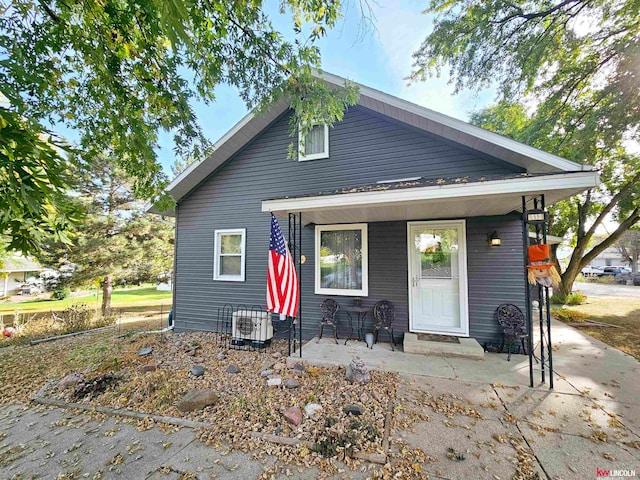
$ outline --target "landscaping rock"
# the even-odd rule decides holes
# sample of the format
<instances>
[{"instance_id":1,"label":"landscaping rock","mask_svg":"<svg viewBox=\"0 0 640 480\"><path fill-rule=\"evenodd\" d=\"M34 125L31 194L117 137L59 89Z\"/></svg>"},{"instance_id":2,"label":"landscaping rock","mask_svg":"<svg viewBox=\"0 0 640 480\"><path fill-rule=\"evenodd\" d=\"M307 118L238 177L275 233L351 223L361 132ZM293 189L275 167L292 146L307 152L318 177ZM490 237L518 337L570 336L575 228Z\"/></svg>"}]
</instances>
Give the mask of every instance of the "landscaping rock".
<instances>
[{"instance_id":1,"label":"landscaping rock","mask_svg":"<svg viewBox=\"0 0 640 480\"><path fill-rule=\"evenodd\" d=\"M346 369L346 379L352 383L366 384L371 381L371 377L368 370L365 365L363 360L358 357L354 357L351 362Z\"/></svg>"},{"instance_id":2,"label":"landscaping rock","mask_svg":"<svg viewBox=\"0 0 640 480\"><path fill-rule=\"evenodd\" d=\"M236 374L240 373L241 371L241 369L235 365L230 365L226 370L227 373Z\"/></svg>"},{"instance_id":3,"label":"landscaping rock","mask_svg":"<svg viewBox=\"0 0 640 480\"><path fill-rule=\"evenodd\" d=\"M294 369L299 363L299 361L293 358L287 357L286 360L286 368L289 369Z\"/></svg>"},{"instance_id":4,"label":"landscaping rock","mask_svg":"<svg viewBox=\"0 0 640 480\"><path fill-rule=\"evenodd\" d=\"M75 387L83 381L83 376L78 373L71 373L59 381L58 386L59 389L65 389Z\"/></svg>"},{"instance_id":5,"label":"landscaping rock","mask_svg":"<svg viewBox=\"0 0 640 480\"><path fill-rule=\"evenodd\" d=\"M147 356L151 354L153 350L152 349L151 347L147 347L140 349L137 354L139 355L137 356Z\"/></svg>"},{"instance_id":6,"label":"landscaping rock","mask_svg":"<svg viewBox=\"0 0 640 480\"><path fill-rule=\"evenodd\" d=\"M158 369L158 365L156 364L145 364L147 365L142 365L137 369L138 373L143 374L144 374L156 371Z\"/></svg>"},{"instance_id":7,"label":"landscaping rock","mask_svg":"<svg viewBox=\"0 0 640 480\"><path fill-rule=\"evenodd\" d=\"M193 360L196 363L204 363L205 359L204 357L194 357Z\"/></svg>"},{"instance_id":8,"label":"landscaping rock","mask_svg":"<svg viewBox=\"0 0 640 480\"><path fill-rule=\"evenodd\" d=\"M298 426L302 423L303 414L301 409L298 407L289 407L283 414L286 420L291 424Z\"/></svg>"},{"instance_id":9,"label":"landscaping rock","mask_svg":"<svg viewBox=\"0 0 640 480\"><path fill-rule=\"evenodd\" d=\"M192 367L190 371L193 376L198 377L203 376L205 372L205 367L198 365L196 365Z\"/></svg>"},{"instance_id":10,"label":"landscaping rock","mask_svg":"<svg viewBox=\"0 0 640 480\"><path fill-rule=\"evenodd\" d=\"M358 416L362 414L362 412L361 408L357 405L350 405L344 408L344 412L348 415L354 415Z\"/></svg>"},{"instance_id":11,"label":"landscaping rock","mask_svg":"<svg viewBox=\"0 0 640 480\"><path fill-rule=\"evenodd\" d=\"M317 415L323 411L323 407L319 404L315 403L310 403L305 406L305 412L308 417L313 417Z\"/></svg>"},{"instance_id":12,"label":"landscaping rock","mask_svg":"<svg viewBox=\"0 0 640 480\"><path fill-rule=\"evenodd\" d=\"M282 384L282 380L281 377L272 377L274 378L269 378L267 381L267 386L270 387L276 387L281 385Z\"/></svg>"},{"instance_id":13,"label":"landscaping rock","mask_svg":"<svg viewBox=\"0 0 640 480\"><path fill-rule=\"evenodd\" d=\"M287 366L283 363L279 362L273 366L273 370L277 371L281 371L285 369L286 367Z\"/></svg>"},{"instance_id":14,"label":"landscaping rock","mask_svg":"<svg viewBox=\"0 0 640 480\"><path fill-rule=\"evenodd\" d=\"M272 352L272 357L277 359L278 358L279 358L283 355L279 352L274 352L273 354Z\"/></svg>"},{"instance_id":15,"label":"landscaping rock","mask_svg":"<svg viewBox=\"0 0 640 480\"><path fill-rule=\"evenodd\" d=\"M220 361L222 361L226 359L226 355L222 352L219 352L217 356L217 360Z\"/></svg>"},{"instance_id":16,"label":"landscaping rock","mask_svg":"<svg viewBox=\"0 0 640 480\"><path fill-rule=\"evenodd\" d=\"M298 388L300 385L299 381L297 379L293 378L288 378L290 379L285 380L284 384L285 388L291 389L296 388Z\"/></svg>"},{"instance_id":17,"label":"landscaping rock","mask_svg":"<svg viewBox=\"0 0 640 480\"><path fill-rule=\"evenodd\" d=\"M269 369L267 369L262 371L261 370L260 376L264 378L265 377L269 377L274 373L273 370Z\"/></svg>"},{"instance_id":18,"label":"landscaping rock","mask_svg":"<svg viewBox=\"0 0 640 480\"><path fill-rule=\"evenodd\" d=\"M183 412L188 412L197 410L201 410L207 406L215 404L219 398L217 394L211 389L195 389L189 391L179 402L177 406L178 409Z\"/></svg>"}]
</instances>

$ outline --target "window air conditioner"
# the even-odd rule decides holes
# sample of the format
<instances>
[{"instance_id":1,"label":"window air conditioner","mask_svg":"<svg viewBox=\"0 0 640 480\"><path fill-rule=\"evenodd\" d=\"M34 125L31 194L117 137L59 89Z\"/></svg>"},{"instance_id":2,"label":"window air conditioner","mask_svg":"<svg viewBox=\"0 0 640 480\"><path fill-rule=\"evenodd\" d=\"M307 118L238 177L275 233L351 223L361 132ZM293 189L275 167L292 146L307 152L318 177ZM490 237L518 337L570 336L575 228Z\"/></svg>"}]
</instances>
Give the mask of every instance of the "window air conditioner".
<instances>
[{"instance_id":1,"label":"window air conditioner","mask_svg":"<svg viewBox=\"0 0 640 480\"><path fill-rule=\"evenodd\" d=\"M268 342L273 336L273 327L270 319L270 315L266 312L243 310L238 310L232 314L232 340L249 340L255 342Z\"/></svg>"}]
</instances>

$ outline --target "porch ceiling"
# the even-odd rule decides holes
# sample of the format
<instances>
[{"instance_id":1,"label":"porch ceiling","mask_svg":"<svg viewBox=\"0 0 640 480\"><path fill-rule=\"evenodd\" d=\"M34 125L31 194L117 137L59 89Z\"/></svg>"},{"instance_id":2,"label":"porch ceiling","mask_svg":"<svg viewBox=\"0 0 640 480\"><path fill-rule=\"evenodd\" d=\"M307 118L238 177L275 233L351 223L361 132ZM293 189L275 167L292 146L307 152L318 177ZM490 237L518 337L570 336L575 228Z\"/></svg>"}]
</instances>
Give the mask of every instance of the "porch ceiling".
<instances>
[{"instance_id":1,"label":"porch ceiling","mask_svg":"<svg viewBox=\"0 0 640 480\"><path fill-rule=\"evenodd\" d=\"M534 177L513 178L472 183L463 183L411 188L390 188L385 190L365 191L361 189L348 190L343 193L266 200L262 202L262 211L282 217L290 213L303 213L303 223L322 224L456 218L496 215L502 215L522 210L522 196L528 197L543 194L548 205L598 185L598 174L594 172L573 172L564 174L542 175Z\"/></svg>"}]
</instances>

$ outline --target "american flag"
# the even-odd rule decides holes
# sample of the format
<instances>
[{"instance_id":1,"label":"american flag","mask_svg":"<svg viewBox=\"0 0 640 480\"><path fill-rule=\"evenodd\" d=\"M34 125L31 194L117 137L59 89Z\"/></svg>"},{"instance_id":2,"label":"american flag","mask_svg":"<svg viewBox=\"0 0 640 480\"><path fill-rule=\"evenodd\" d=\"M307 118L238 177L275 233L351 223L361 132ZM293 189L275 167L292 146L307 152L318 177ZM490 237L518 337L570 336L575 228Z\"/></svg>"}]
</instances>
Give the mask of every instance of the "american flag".
<instances>
[{"instance_id":1,"label":"american flag","mask_svg":"<svg viewBox=\"0 0 640 480\"><path fill-rule=\"evenodd\" d=\"M285 242L280 228L275 216L271 213L271 229L267 281L267 310L274 313L283 314L293 317L297 315L299 299L299 292L297 276L292 257Z\"/></svg>"}]
</instances>

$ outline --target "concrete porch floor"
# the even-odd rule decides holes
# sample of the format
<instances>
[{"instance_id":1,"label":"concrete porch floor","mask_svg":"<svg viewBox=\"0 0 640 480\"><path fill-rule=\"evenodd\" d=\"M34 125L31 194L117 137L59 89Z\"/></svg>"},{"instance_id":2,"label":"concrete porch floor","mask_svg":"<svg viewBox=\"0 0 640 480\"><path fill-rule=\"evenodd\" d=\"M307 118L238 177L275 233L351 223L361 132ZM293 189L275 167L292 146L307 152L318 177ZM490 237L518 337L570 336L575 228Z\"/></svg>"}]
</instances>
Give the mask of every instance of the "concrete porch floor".
<instances>
[{"instance_id":1,"label":"concrete porch floor","mask_svg":"<svg viewBox=\"0 0 640 480\"><path fill-rule=\"evenodd\" d=\"M483 360L459 357L447 357L435 354L427 355L402 352L402 345L396 345L396 352L392 351L390 343L379 342L369 349L363 341L349 340L345 347L343 338L337 345L332 338L322 338L318 344L315 337L302 347L302 359L310 364L322 366L347 366L353 357L358 356L363 359L368 368L399 373L461 380L469 382L496 383L507 385L529 386L529 364L527 355L514 354L508 362L506 353L485 353ZM629 379L625 377L631 372L639 373L638 363L634 358L555 320L552 323L552 331L555 390L575 392L577 388L566 386L572 377L577 385L598 391L602 390L602 384L611 380L612 372L616 372L627 384ZM549 376L548 364L545 367L546 384L541 383L541 365L534 362L534 387L548 388ZM634 392L640 399L640 382ZM539 343L534 331L534 344ZM298 351L291 357L300 358Z\"/></svg>"},{"instance_id":2,"label":"concrete porch floor","mask_svg":"<svg viewBox=\"0 0 640 480\"><path fill-rule=\"evenodd\" d=\"M529 385L529 377L528 356L514 354L508 363L506 354L484 353L484 360L456 357L447 357L435 354L427 355L402 352L402 345L396 345L396 351L392 351L390 343L377 343L369 350L364 341L350 340L344 346L344 339L337 344L330 338L323 338L316 344L317 337L304 344L302 350L302 360L316 366L347 366L353 357L357 356L361 358L369 369L398 372L406 374L455 379L487 383L497 382L514 385ZM300 359L299 354L295 353L291 357ZM538 372L536 378L540 376Z\"/></svg>"}]
</instances>

